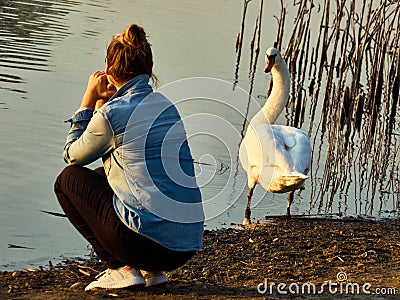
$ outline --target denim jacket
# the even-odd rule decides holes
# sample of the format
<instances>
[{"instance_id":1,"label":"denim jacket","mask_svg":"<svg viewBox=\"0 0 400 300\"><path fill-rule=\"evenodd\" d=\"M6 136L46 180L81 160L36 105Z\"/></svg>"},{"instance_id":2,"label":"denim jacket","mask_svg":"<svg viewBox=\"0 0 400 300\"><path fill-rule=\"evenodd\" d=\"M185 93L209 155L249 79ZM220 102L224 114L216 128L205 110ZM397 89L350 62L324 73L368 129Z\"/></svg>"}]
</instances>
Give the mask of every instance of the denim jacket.
<instances>
[{"instance_id":1,"label":"denim jacket","mask_svg":"<svg viewBox=\"0 0 400 300\"><path fill-rule=\"evenodd\" d=\"M164 96L152 90L148 75L139 75L128 82L104 105L95 112L89 108L80 109L68 120L71 124L64 150L64 160L70 165L86 165L101 157L109 184L114 192L114 207L119 217L126 226L169 249L177 251L201 250L204 221L204 215L201 200L201 194L196 182L192 158L186 138L186 133L180 116L174 105Z\"/></svg>"}]
</instances>

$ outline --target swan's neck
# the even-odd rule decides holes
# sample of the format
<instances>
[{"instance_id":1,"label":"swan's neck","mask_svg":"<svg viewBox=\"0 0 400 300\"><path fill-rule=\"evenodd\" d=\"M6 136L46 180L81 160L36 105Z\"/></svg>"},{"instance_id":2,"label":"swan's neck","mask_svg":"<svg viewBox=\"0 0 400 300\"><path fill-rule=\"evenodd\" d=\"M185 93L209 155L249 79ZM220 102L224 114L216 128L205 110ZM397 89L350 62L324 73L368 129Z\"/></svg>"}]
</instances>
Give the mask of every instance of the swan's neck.
<instances>
[{"instance_id":1,"label":"swan's neck","mask_svg":"<svg viewBox=\"0 0 400 300\"><path fill-rule=\"evenodd\" d=\"M270 124L273 124L281 113L286 105L288 101L290 92L290 75L289 70L285 62L283 61L278 65L273 67L271 71L273 79L273 87L271 93L262 109L266 118Z\"/></svg>"}]
</instances>

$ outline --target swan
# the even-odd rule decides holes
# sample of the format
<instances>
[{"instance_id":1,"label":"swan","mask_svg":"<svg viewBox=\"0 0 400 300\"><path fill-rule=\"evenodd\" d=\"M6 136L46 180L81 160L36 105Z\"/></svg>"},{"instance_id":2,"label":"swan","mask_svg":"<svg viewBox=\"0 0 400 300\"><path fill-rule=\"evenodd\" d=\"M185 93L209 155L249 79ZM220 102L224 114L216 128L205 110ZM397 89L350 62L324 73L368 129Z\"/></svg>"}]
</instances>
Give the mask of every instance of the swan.
<instances>
[{"instance_id":1,"label":"swan","mask_svg":"<svg viewBox=\"0 0 400 300\"><path fill-rule=\"evenodd\" d=\"M293 200L295 190L303 187L311 166L311 150L309 136L303 131L294 127L278 125L274 124L288 102L291 82L289 70L279 51L274 46L266 50L265 63L265 73L272 72L273 82L273 88L263 107L251 120L239 148L239 159L243 168L247 173L248 199L243 225L250 225L251 206L251 198L255 187L258 182L267 192L279 193L289 193L286 215L290 217L290 207Z\"/></svg>"}]
</instances>

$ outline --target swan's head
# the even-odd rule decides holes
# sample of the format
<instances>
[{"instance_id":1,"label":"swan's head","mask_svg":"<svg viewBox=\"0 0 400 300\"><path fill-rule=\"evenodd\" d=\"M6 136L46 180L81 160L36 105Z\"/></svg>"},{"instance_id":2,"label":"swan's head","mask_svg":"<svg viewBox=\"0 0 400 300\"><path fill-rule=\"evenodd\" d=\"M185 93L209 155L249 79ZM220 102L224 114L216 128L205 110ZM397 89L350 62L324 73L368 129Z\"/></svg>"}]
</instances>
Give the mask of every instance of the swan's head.
<instances>
[{"instance_id":1,"label":"swan's head","mask_svg":"<svg viewBox=\"0 0 400 300\"><path fill-rule=\"evenodd\" d=\"M283 60L279 50L274 47L270 47L272 48L267 49L266 53L265 58L266 65L264 71L266 72L264 73L269 73L272 69L275 66L279 65Z\"/></svg>"}]
</instances>

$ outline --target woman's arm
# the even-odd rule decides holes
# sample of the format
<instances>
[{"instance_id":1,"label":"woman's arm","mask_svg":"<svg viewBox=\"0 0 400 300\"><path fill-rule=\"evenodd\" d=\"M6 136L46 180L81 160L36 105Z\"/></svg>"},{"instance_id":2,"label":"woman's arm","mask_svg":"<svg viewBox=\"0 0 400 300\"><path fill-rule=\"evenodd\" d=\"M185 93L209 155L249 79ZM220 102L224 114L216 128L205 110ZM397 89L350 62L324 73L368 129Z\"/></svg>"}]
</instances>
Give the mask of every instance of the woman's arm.
<instances>
[{"instance_id":1,"label":"woman's arm","mask_svg":"<svg viewBox=\"0 0 400 300\"><path fill-rule=\"evenodd\" d=\"M68 134L63 156L65 161L69 164L84 165L91 163L101 157L108 152L114 147L113 132L107 118L99 112L93 114L93 110L100 102L102 104L108 101L116 91L114 87L109 85L107 81L107 77L105 73L99 71L92 74L89 79L86 91L81 102L80 109L68 120L71 124L71 128Z\"/></svg>"},{"instance_id":2,"label":"woman's arm","mask_svg":"<svg viewBox=\"0 0 400 300\"><path fill-rule=\"evenodd\" d=\"M114 143L113 132L107 120L100 112L95 112L90 121L84 120L73 122L70 130L68 134L63 156L65 161L70 165L86 165L98 159L110 151L114 148ZM81 117L84 117L84 114L90 114L89 109L79 111L74 116L81 113Z\"/></svg>"}]
</instances>

